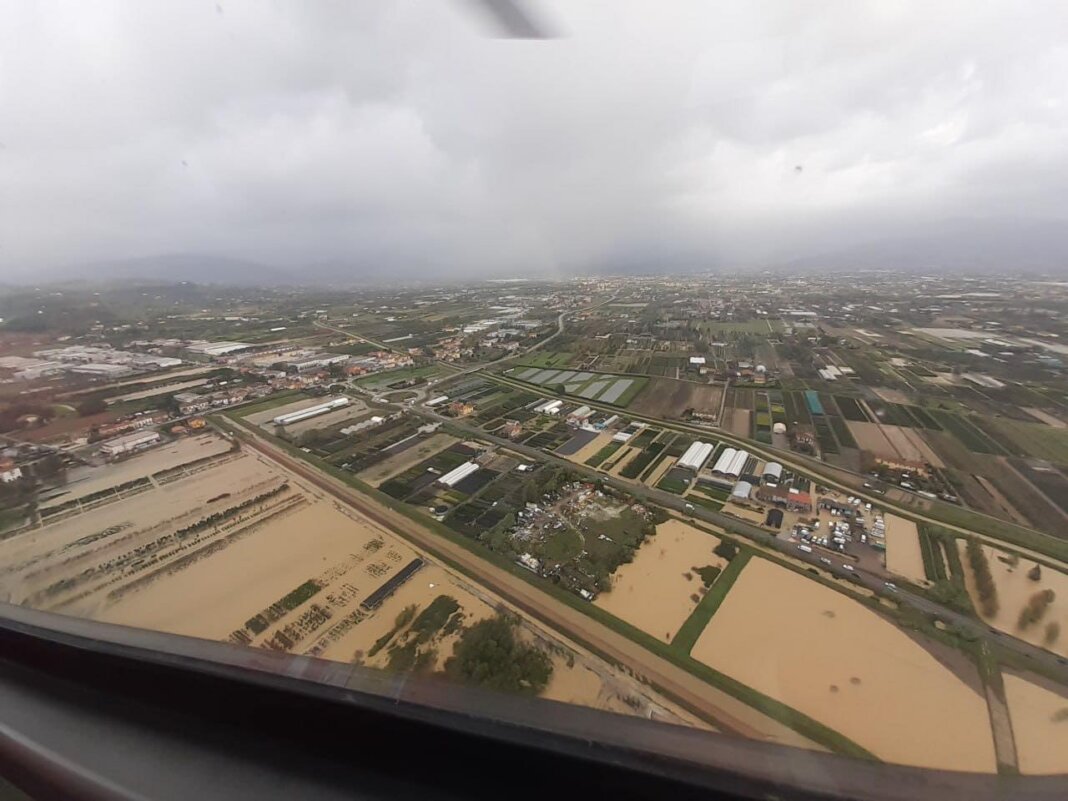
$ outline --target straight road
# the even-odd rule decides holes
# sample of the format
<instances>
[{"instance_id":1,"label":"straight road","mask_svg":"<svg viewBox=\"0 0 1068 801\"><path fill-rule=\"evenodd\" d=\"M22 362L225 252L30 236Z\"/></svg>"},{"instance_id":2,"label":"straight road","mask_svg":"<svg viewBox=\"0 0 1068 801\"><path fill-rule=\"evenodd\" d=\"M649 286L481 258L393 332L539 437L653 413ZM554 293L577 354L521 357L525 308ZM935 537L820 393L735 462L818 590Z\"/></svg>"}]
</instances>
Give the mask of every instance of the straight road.
<instances>
[{"instance_id":1,"label":"straight road","mask_svg":"<svg viewBox=\"0 0 1068 801\"><path fill-rule=\"evenodd\" d=\"M624 665L667 697L723 731L756 739L816 749L820 746L659 656L579 611L553 598L533 585L482 559L467 549L444 538L304 461L291 456L250 429L237 424L238 438L244 443L375 522L409 541L419 549L457 567L466 574L519 609L613 662Z\"/></svg>"}]
</instances>

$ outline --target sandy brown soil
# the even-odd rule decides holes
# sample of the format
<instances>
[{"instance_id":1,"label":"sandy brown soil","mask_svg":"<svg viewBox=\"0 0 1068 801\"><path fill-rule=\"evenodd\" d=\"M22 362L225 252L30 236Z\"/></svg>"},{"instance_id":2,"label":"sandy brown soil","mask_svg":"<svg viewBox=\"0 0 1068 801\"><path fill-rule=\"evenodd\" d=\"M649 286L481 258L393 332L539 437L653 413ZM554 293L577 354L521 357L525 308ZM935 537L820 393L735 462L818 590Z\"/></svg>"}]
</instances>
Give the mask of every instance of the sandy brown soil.
<instances>
[{"instance_id":1,"label":"sandy brown soil","mask_svg":"<svg viewBox=\"0 0 1068 801\"><path fill-rule=\"evenodd\" d=\"M351 661L356 658L375 668L388 664L388 647L368 658L371 645L391 627L399 611L411 603L422 609L440 594L457 599L468 625L493 613L504 601L449 569L430 560L376 610L362 610L359 603L416 555L427 557L401 538L249 448L238 454L224 453L208 466L140 494L85 512L0 543L0 596L21 603L37 598L41 607L122 624ZM525 617L521 623L523 635L551 652L561 667L549 689L549 696L590 706L692 725L698 720L638 680ZM182 527L272 488L283 490L266 501L184 543L146 568L126 560L122 569L114 567L131 553ZM160 453L148 451L112 474L115 480L160 468ZM312 579L322 588L288 611L277 606L281 599ZM56 591L56 582L90 568L99 577L86 585ZM451 654L457 635L453 634L435 643L439 669ZM262 628L249 625L259 615L265 622ZM95 477L103 484L105 470Z\"/></svg>"},{"instance_id":2,"label":"sandy brown soil","mask_svg":"<svg viewBox=\"0 0 1068 801\"><path fill-rule=\"evenodd\" d=\"M1025 774L1068 774L1068 691L1063 688L1056 689L1039 678L1032 682L1021 676L1005 671L1003 677L1012 724L1020 771Z\"/></svg>"},{"instance_id":3,"label":"sandy brown soil","mask_svg":"<svg viewBox=\"0 0 1068 801\"><path fill-rule=\"evenodd\" d=\"M719 542L718 538L678 520L673 519L657 526L657 534L645 541L631 563L622 566L612 575L613 589L595 599L596 605L653 636L669 642L696 606L693 596L703 594L703 583L692 569L709 565L723 567L725 562L711 552Z\"/></svg>"},{"instance_id":4,"label":"sandy brown soil","mask_svg":"<svg viewBox=\"0 0 1068 801\"><path fill-rule=\"evenodd\" d=\"M891 572L921 584L926 582L918 531L916 523L892 514L885 514L886 531L886 566Z\"/></svg>"},{"instance_id":5,"label":"sandy brown soil","mask_svg":"<svg viewBox=\"0 0 1068 801\"><path fill-rule=\"evenodd\" d=\"M985 699L974 687L970 686L889 621L850 598L759 557L750 561L695 646L692 656L830 726L889 762L967 771L992 772L997 768Z\"/></svg>"},{"instance_id":6,"label":"sandy brown soil","mask_svg":"<svg viewBox=\"0 0 1068 801\"><path fill-rule=\"evenodd\" d=\"M1041 579L1035 583L1026 576L1034 563L1023 557L1015 567L1002 560L1006 554L989 546L983 546L998 591L999 611L993 618L986 620L994 627L1033 644L1039 645L1063 656L1068 656L1068 575L1046 567L1041 567ZM1018 628L1019 614L1033 594L1044 589L1054 590L1055 598L1041 621L1023 630ZM1046 624L1055 620L1061 624L1062 634L1054 645L1045 645L1043 636ZM963 541L958 540L958 545L965 570L966 584L975 601L974 584Z\"/></svg>"}]
</instances>

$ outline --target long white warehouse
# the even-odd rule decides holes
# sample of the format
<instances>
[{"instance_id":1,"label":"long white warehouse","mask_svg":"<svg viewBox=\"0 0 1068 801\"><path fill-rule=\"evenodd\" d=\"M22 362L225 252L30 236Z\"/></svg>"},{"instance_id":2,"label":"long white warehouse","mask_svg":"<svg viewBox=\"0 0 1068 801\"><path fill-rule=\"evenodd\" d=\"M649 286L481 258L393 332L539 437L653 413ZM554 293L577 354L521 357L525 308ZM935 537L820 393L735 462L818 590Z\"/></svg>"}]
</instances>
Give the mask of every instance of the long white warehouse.
<instances>
[{"instance_id":1,"label":"long white warehouse","mask_svg":"<svg viewBox=\"0 0 1068 801\"><path fill-rule=\"evenodd\" d=\"M349 398L345 397L340 397L311 407L275 417L273 421L275 425L284 426L314 417L351 404Z\"/></svg>"},{"instance_id":2,"label":"long white warehouse","mask_svg":"<svg viewBox=\"0 0 1068 801\"><path fill-rule=\"evenodd\" d=\"M689 447L677 463L677 467L687 468L698 472L702 466L709 457L714 449L714 444L695 441Z\"/></svg>"},{"instance_id":3,"label":"long white warehouse","mask_svg":"<svg viewBox=\"0 0 1068 801\"><path fill-rule=\"evenodd\" d=\"M731 463L725 471L726 474L735 477L740 476L743 469L750 456L747 450L738 449L732 459Z\"/></svg>"},{"instance_id":4,"label":"long white warehouse","mask_svg":"<svg viewBox=\"0 0 1068 801\"><path fill-rule=\"evenodd\" d=\"M534 411L538 413L546 414L550 415L557 414L563 405L563 401L559 400L550 400L535 407Z\"/></svg>"},{"instance_id":5,"label":"long white warehouse","mask_svg":"<svg viewBox=\"0 0 1068 801\"><path fill-rule=\"evenodd\" d=\"M438 479L438 483L448 487L452 487L479 469L480 465L473 461L469 461L455 468Z\"/></svg>"},{"instance_id":6,"label":"long white warehouse","mask_svg":"<svg viewBox=\"0 0 1068 801\"><path fill-rule=\"evenodd\" d=\"M714 473L724 474L731 463L737 451L734 447L727 447L719 456L713 468Z\"/></svg>"}]
</instances>

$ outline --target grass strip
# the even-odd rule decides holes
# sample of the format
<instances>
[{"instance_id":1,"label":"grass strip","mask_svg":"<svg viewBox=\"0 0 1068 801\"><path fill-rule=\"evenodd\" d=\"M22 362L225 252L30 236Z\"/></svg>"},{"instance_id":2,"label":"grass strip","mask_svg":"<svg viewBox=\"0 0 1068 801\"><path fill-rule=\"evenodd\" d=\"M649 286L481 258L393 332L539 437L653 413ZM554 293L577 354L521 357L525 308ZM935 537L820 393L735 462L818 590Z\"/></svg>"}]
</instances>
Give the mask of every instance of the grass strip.
<instances>
[{"instance_id":1,"label":"grass strip","mask_svg":"<svg viewBox=\"0 0 1068 801\"><path fill-rule=\"evenodd\" d=\"M730 589L753 554L749 549L742 549L731 561L677 632L671 643L671 648L683 656L688 656L698 638L722 603Z\"/></svg>"}]
</instances>

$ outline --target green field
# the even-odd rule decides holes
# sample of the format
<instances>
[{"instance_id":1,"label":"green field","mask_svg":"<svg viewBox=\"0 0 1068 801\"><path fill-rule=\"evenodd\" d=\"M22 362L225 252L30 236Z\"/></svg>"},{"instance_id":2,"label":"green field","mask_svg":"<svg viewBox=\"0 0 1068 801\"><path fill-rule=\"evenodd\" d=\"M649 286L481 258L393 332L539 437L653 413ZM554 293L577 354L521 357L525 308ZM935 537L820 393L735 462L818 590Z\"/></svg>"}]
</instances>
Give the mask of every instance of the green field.
<instances>
[{"instance_id":1,"label":"green field","mask_svg":"<svg viewBox=\"0 0 1068 801\"><path fill-rule=\"evenodd\" d=\"M428 380L446 373L446 368L436 364L417 367L408 367L390 371L375 373L356 379L354 383L362 388L372 391L377 391L388 388L390 384L415 379L424 379Z\"/></svg>"},{"instance_id":2,"label":"green field","mask_svg":"<svg viewBox=\"0 0 1068 801\"><path fill-rule=\"evenodd\" d=\"M1011 450L1021 450L1026 453L1022 454L1068 465L1068 429L1060 429L1038 423L1027 423L1001 418L985 418L982 422L984 428L990 431L991 436L999 441L1005 440L1006 446L1017 446Z\"/></svg>"}]
</instances>

